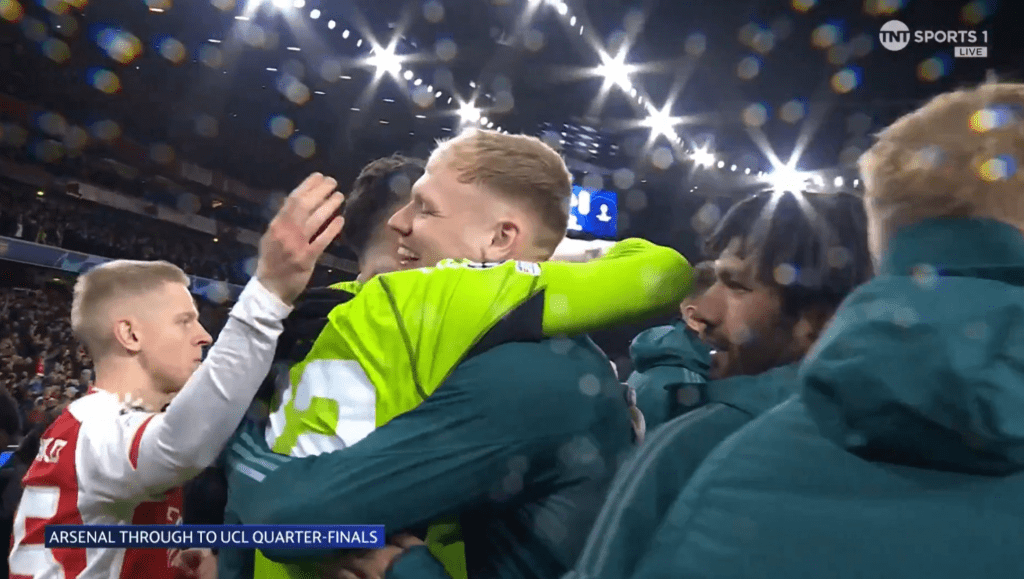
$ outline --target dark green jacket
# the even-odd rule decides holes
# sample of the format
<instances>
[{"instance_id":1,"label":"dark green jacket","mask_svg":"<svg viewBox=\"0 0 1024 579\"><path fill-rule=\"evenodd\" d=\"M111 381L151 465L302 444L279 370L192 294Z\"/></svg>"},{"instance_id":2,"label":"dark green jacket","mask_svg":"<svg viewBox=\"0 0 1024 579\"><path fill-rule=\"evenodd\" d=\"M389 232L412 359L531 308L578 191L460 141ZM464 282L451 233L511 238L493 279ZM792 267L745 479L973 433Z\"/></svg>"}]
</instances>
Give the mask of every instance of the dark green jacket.
<instances>
[{"instance_id":1,"label":"dark green jacket","mask_svg":"<svg viewBox=\"0 0 1024 579\"><path fill-rule=\"evenodd\" d=\"M1018 579L1024 575L1021 541L1024 536L1024 238L1018 230L992 220L933 220L904 230L893 240L878 277L851 294L801 368L802 393L753 422L715 449L677 499L653 541L648 543L633 577L647 579L705 578L956 579Z\"/></svg>"},{"instance_id":2,"label":"dark green jacket","mask_svg":"<svg viewBox=\"0 0 1024 579\"><path fill-rule=\"evenodd\" d=\"M784 401L795 393L797 365L789 365L755 376L741 376L708 382L701 393L705 405L668 421L649 435L641 448L625 463L614 481L607 500L597 520L582 556L566 579L621 579L630 575L643 553L642 547L650 542L667 511L703 461L718 444L758 416Z\"/></svg>"},{"instance_id":3,"label":"dark green jacket","mask_svg":"<svg viewBox=\"0 0 1024 579\"><path fill-rule=\"evenodd\" d=\"M633 341L630 347L630 354L634 370L627 382L636 392L637 406L643 413L648 431L652 431L658 426L706 402L701 397L710 365L710 350L684 322L678 321L674 325L656 327L640 333Z\"/></svg>"},{"instance_id":4,"label":"dark green jacket","mask_svg":"<svg viewBox=\"0 0 1024 579\"><path fill-rule=\"evenodd\" d=\"M616 469L633 447L630 422L623 389L604 354L587 339L505 344L464 361L432 396L417 408L392 420L346 450L302 459L271 455L257 429L237 435L230 447L228 520L249 524L384 524L389 532L419 528L446 515L458 515L463 531L469 575L472 579L536 577L546 579L562 575L578 557ZM285 561L311 553L305 551L265 551L271 560ZM221 552L236 559L221 564L221 571L238 573L241 552ZM406 562L415 573L432 571L416 564L414 552ZM239 576L223 574L221 579Z\"/></svg>"}]
</instances>

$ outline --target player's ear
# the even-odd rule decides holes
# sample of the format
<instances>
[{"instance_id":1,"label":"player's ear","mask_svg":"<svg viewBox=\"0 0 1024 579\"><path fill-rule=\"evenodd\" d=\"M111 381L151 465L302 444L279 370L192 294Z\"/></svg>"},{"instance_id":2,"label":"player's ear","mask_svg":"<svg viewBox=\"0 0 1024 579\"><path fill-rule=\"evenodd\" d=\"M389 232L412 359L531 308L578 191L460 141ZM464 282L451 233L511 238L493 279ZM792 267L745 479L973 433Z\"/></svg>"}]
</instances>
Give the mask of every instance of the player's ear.
<instances>
[{"instance_id":1,"label":"player's ear","mask_svg":"<svg viewBox=\"0 0 1024 579\"><path fill-rule=\"evenodd\" d=\"M522 242L522 237L523 229L514 219L504 219L497 223L492 233L489 245L485 253L486 262L502 262L512 258L517 244Z\"/></svg>"},{"instance_id":2,"label":"player's ear","mask_svg":"<svg viewBox=\"0 0 1024 579\"><path fill-rule=\"evenodd\" d=\"M141 350L141 325L138 319L134 318L122 318L114 321L113 328L113 336L115 342L129 352L134 354Z\"/></svg>"}]
</instances>

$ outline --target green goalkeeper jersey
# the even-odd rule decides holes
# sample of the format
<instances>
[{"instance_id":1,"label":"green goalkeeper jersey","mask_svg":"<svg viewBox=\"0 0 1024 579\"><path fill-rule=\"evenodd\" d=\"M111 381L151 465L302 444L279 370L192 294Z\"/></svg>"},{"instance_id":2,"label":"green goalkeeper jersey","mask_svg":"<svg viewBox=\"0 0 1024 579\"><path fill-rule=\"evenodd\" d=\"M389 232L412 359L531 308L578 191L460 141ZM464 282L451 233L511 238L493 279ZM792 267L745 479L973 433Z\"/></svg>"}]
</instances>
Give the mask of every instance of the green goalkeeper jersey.
<instances>
[{"instance_id":1,"label":"green goalkeeper jersey","mask_svg":"<svg viewBox=\"0 0 1024 579\"><path fill-rule=\"evenodd\" d=\"M691 268L678 252L634 238L617 243L605 256L587 263L546 262L541 264L511 261L498 264L482 264L448 259L433 267L381 275L364 284L349 282L332 286L347 299L332 310L304 358L290 367L287 382L278 395L266 430L267 442L276 453L300 457L342 450L359 442L370 432L424 402L464 358L503 342L536 340L556 335L576 335L635 321L674 309L690 290ZM256 578L304 576L257 555Z\"/></svg>"}]
</instances>

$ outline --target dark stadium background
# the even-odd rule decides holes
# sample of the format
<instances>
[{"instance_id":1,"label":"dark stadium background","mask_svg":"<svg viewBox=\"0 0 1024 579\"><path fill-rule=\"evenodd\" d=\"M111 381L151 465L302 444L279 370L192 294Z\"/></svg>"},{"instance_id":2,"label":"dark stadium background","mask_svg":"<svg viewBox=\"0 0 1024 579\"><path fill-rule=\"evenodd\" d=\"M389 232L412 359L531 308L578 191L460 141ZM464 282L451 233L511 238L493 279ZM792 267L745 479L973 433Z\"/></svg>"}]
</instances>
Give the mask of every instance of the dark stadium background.
<instances>
[{"instance_id":1,"label":"dark stadium background","mask_svg":"<svg viewBox=\"0 0 1024 579\"><path fill-rule=\"evenodd\" d=\"M183 259L222 259L217 276L245 276L244 258L226 249L237 227L261 232L275 192L287 191L311 171L322 171L348 183L366 161L398 151L421 156L466 123L457 110L469 100L479 108L468 123L539 135L562 147L579 183L619 194L619 237L638 236L676 247L695 262L701 258L699 239L735 198L769 183L768 176L798 148L792 169L815 172L823 189L858 189L855 161L872 134L934 93L992 78L1020 78L1023 55L1019 39L1021 4L1007 1L795 0L722 0L715 2L652 0L532 0L360 1L208 0L0 0L0 156L55 177L40 187L2 171L0 182L7 193L30 204L68 195L67 181L84 182L215 219L223 225L215 240L179 229L154 236L189 239ZM987 29L989 58L953 59L950 45L914 45L895 53L878 45L878 28L894 17L917 29ZM37 277L67 287L69 273L35 271L0 261L4 285L30 284ZM393 44L407 60L400 75L381 74L366 62L372 47ZM611 86L596 67L627 45L626 63L636 65L626 88ZM595 337L621 366L637 326ZM669 135L653 138L649 120L653 109L676 119ZM124 231L117 222L147 219L122 216L108 219L115 244ZM351 277L344 269L323 268L320 280ZM697 166L696 149L714 154L711 166ZM339 245L330 252L344 261L354 257ZM425 85L441 96L423 96Z\"/></svg>"}]
</instances>

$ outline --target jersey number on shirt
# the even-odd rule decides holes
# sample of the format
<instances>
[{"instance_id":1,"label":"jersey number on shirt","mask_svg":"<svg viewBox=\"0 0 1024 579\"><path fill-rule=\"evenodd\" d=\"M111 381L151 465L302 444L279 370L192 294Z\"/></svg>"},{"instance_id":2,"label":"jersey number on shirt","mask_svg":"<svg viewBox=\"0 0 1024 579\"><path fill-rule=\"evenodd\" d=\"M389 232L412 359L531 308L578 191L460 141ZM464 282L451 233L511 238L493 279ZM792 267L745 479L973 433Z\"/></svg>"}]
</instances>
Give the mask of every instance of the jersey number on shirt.
<instances>
[{"instance_id":1,"label":"jersey number on shirt","mask_svg":"<svg viewBox=\"0 0 1024 579\"><path fill-rule=\"evenodd\" d=\"M55 571L61 579L65 576L63 569L53 556L52 551L44 547L44 543L32 544L25 544L27 518L50 521L57 515L60 496L60 489L56 487L27 486L24 490L14 523L13 532L13 542L20 547L9 559L11 579L34 578L40 573L50 574Z\"/></svg>"}]
</instances>

